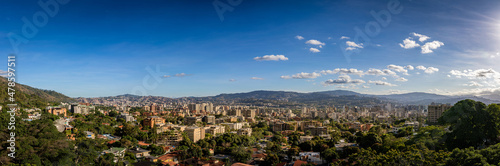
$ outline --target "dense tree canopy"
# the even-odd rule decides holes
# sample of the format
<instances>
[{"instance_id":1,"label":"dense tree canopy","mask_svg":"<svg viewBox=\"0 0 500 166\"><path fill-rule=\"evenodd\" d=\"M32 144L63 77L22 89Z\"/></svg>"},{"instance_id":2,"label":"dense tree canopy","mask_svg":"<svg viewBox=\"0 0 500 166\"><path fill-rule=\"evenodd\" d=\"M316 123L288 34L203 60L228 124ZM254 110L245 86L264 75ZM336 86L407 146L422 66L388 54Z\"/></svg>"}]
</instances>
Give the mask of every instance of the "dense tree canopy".
<instances>
[{"instance_id":1,"label":"dense tree canopy","mask_svg":"<svg viewBox=\"0 0 500 166\"><path fill-rule=\"evenodd\" d=\"M446 145L449 149L460 148L462 149L471 146L477 147L481 146L495 144L498 140L499 130L497 126L498 122L495 122L495 119L498 119L497 115L498 109L497 105L492 105L488 108L484 103L478 102L471 100L464 100L457 103L447 111L443 113L442 117L438 119L440 123L446 125L450 125L451 132L446 134Z\"/></svg>"}]
</instances>

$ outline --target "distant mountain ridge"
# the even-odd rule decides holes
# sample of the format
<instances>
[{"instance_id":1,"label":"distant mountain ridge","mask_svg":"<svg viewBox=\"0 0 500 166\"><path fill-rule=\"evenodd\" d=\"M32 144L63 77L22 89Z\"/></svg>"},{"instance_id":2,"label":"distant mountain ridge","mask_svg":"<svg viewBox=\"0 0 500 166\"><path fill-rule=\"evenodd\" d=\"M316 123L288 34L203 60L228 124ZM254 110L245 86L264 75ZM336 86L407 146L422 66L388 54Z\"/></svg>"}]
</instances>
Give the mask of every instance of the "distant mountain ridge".
<instances>
[{"instance_id":1,"label":"distant mountain ridge","mask_svg":"<svg viewBox=\"0 0 500 166\"><path fill-rule=\"evenodd\" d=\"M471 99L488 104L493 103L500 103L500 100L493 98L487 98L487 96L475 96L471 95L461 96L451 96L420 92L416 92L401 94L379 95L364 94L346 90L338 90L314 92L310 92L306 93L289 91L276 91L262 90L240 93L225 93L213 96L201 97L189 97L173 98L158 96L141 96L129 94L105 97L85 98L81 97L75 98L71 98L63 94L50 90L43 90L20 84L16 84L16 99L21 106L26 107L44 107L49 102L84 102L103 103L119 99L139 102L142 103L166 103L181 102L185 103L194 102L207 102L205 101L220 103L237 103L255 105L266 105L266 103L271 103L277 105L297 106L304 105L320 106L345 105L352 105L363 106L387 103L422 105L427 105L433 102L438 103L446 103L453 104L461 100L467 99ZM0 91L0 102L4 104L8 102L8 95L6 91ZM0 80L0 88L7 89L7 79L2 77ZM499 95L491 94L495 97Z\"/></svg>"},{"instance_id":2,"label":"distant mountain ridge","mask_svg":"<svg viewBox=\"0 0 500 166\"><path fill-rule=\"evenodd\" d=\"M192 97L172 98L157 96L140 96L128 94L111 97L99 98L77 98L78 101L82 101L88 102L92 99L101 102L105 100L120 98L125 98L132 101L155 102L174 102L178 101L189 102L205 102L228 103L238 103L256 105L267 103L273 103L277 105L283 105L296 106L305 104L310 105L355 105L362 106L379 104L384 103L407 104L414 105L428 105L432 103L446 103L453 104L461 100L467 99L471 99L488 104L493 103L500 103L500 100L489 99L487 98L475 96L449 96L420 92L416 92L401 94L379 95L363 94L356 92L345 90L338 90L314 92L305 93L289 91L280 91L259 90L255 91L240 93L225 93L213 96L201 97Z\"/></svg>"}]
</instances>

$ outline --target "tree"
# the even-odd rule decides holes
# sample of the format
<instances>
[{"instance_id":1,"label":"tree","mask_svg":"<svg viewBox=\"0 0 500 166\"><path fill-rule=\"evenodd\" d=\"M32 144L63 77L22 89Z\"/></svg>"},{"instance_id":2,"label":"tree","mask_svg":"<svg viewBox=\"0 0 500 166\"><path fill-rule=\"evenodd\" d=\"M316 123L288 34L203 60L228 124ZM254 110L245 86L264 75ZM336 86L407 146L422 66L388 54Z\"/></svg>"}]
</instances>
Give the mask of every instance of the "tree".
<instances>
[{"instance_id":1,"label":"tree","mask_svg":"<svg viewBox=\"0 0 500 166\"><path fill-rule=\"evenodd\" d=\"M303 151L312 151L312 149L315 145L315 142L310 140L308 141L306 141L299 144L300 149Z\"/></svg>"},{"instance_id":2,"label":"tree","mask_svg":"<svg viewBox=\"0 0 500 166\"><path fill-rule=\"evenodd\" d=\"M477 147L482 145L486 145L496 143L499 131L496 126L495 117L492 117L490 113L488 112L484 103L468 99L460 101L448 110L444 112L442 117L439 118L439 123L447 125L450 125L450 130L453 132L446 134L446 143L445 143L448 149L461 148L465 148L471 146ZM493 110L497 110L492 105L492 113L497 113Z\"/></svg>"},{"instance_id":3,"label":"tree","mask_svg":"<svg viewBox=\"0 0 500 166\"><path fill-rule=\"evenodd\" d=\"M486 159L477 151L473 149L475 148L469 147L471 148L461 149L454 149L452 153L446 162L446 165L488 165ZM494 163L497 164L499 163Z\"/></svg>"},{"instance_id":4,"label":"tree","mask_svg":"<svg viewBox=\"0 0 500 166\"><path fill-rule=\"evenodd\" d=\"M267 165L272 166L278 164L280 162L279 158L276 154L272 153L271 153L267 154L267 155L264 160L263 165Z\"/></svg>"},{"instance_id":5,"label":"tree","mask_svg":"<svg viewBox=\"0 0 500 166\"><path fill-rule=\"evenodd\" d=\"M327 149L324 151L320 153L321 157L327 161L328 163L332 162L333 159L338 159L339 157L338 153L336 152L336 148L334 147Z\"/></svg>"},{"instance_id":6,"label":"tree","mask_svg":"<svg viewBox=\"0 0 500 166\"><path fill-rule=\"evenodd\" d=\"M368 133L368 134L360 136L357 140L360 146L365 148L370 147L375 144L378 143L382 143L382 140L380 136L379 136L375 133Z\"/></svg>"},{"instance_id":7,"label":"tree","mask_svg":"<svg viewBox=\"0 0 500 166\"><path fill-rule=\"evenodd\" d=\"M500 134L500 104L491 104L489 105L488 106L487 111L490 115L493 120L494 124L495 122L495 127Z\"/></svg>"},{"instance_id":8,"label":"tree","mask_svg":"<svg viewBox=\"0 0 500 166\"><path fill-rule=\"evenodd\" d=\"M231 150L231 155L235 161L243 163L245 163L249 160L251 159L251 154L252 152L244 147L236 147Z\"/></svg>"},{"instance_id":9,"label":"tree","mask_svg":"<svg viewBox=\"0 0 500 166\"><path fill-rule=\"evenodd\" d=\"M445 146L444 143L444 139L443 137L446 133L443 127L439 126L428 126L424 127L421 127L415 136L410 139L407 143L407 144L411 145L413 144L418 145L422 145L429 149L434 150L444 150Z\"/></svg>"},{"instance_id":10,"label":"tree","mask_svg":"<svg viewBox=\"0 0 500 166\"><path fill-rule=\"evenodd\" d=\"M296 156L299 155L300 149L299 147L295 146L290 148L289 149L287 153L287 154L289 157L290 159L292 156Z\"/></svg>"},{"instance_id":11,"label":"tree","mask_svg":"<svg viewBox=\"0 0 500 166\"><path fill-rule=\"evenodd\" d=\"M114 156L115 158L114 154L110 153L107 153L105 154L98 158L100 159L99 160L98 165L103 166L111 166L115 165L114 162Z\"/></svg>"},{"instance_id":12,"label":"tree","mask_svg":"<svg viewBox=\"0 0 500 166\"><path fill-rule=\"evenodd\" d=\"M156 144L152 144L146 148L149 150L151 150L151 155L161 155L165 153L165 150L160 146L154 145Z\"/></svg>"}]
</instances>

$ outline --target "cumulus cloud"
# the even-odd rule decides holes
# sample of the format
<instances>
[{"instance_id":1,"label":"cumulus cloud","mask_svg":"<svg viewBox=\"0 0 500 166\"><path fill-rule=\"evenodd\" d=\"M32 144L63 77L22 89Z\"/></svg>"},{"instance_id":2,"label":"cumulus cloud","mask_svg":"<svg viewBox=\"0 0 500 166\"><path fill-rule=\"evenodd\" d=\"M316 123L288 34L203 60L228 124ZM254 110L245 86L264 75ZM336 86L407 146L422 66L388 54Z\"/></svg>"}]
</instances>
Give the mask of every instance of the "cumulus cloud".
<instances>
[{"instance_id":1,"label":"cumulus cloud","mask_svg":"<svg viewBox=\"0 0 500 166\"><path fill-rule=\"evenodd\" d=\"M403 43L398 44L403 48L406 49L416 48L414 47L420 47L421 49L421 53L424 54L432 53L433 51L434 50L444 45L444 43L436 40L431 42L428 42L422 45L422 46L415 41L412 37L409 37L405 39L404 38ZM410 34L418 38L418 42L419 40L422 44L423 43L429 39L430 39L430 37L425 35L419 34L414 32Z\"/></svg>"},{"instance_id":2,"label":"cumulus cloud","mask_svg":"<svg viewBox=\"0 0 500 166\"><path fill-rule=\"evenodd\" d=\"M431 41L433 42L428 42L424 44L421 48L421 50L422 48L421 53L425 54L434 52L431 50L434 50L444 45L445 44L439 41Z\"/></svg>"},{"instance_id":3,"label":"cumulus cloud","mask_svg":"<svg viewBox=\"0 0 500 166\"><path fill-rule=\"evenodd\" d=\"M299 35L298 34L295 38L299 40L303 40L305 38L303 37Z\"/></svg>"},{"instance_id":4,"label":"cumulus cloud","mask_svg":"<svg viewBox=\"0 0 500 166\"><path fill-rule=\"evenodd\" d=\"M409 81L408 80L402 77L400 77L396 79L396 81L403 82Z\"/></svg>"},{"instance_id":5,"label":"cumulus cloud","mask_svg":"<svg viewBox=\"0 0 500 166\"><path fill-rule=\"evenodd\" d=\"M470 81L468 84L464 84L465 86L478 87L482 87L483 85L478 83L474 81Z\"/></svg>"},{"instance_id":6,"label":"cumulus cloud","mask_svg":"<svg viewBox=\"0 0 500 166\"><path fill-rule=\"evenodd\" d=\"M368 72L367 70L365 74L370 75L386 75L383 71L379 69L374 69L372 68L368 70Z\"/></svg>"},{"instance_id":7,"label":"cumulus cloud","mask_svg":"<svg viewBox=\"0 0 500 166\"><path fill-rule=\"evenodd\" d=\"M416 69L423 70L425 73L430 74L434 73L439 71L439 69L434 67L425 67L421 65L420 65L416 67Z\"/></svg>"},{"instance_id":8,"label":"cumulus cloud","mask_svg":"<svg viewBox=\"0 0 500 166\"><path fill-rule=\"evenodd\" d=\"M450 73L453 76L458 77L456 78L466 77L470 79L476 79L495 78L500 78L500 73L490 68L491 69L486 69L470 70L472 69L460 71L458 70L451 70Z\"/></svg>"},{"instance_id":9,"label":"cumulus cloud","mask_svg":"<svg viewBox=\"0 0 500 166\"><path fill-rule=\"evenodd\" d=\"M381 81L370 81L372 80L369 81L367 82L375 85L390 86L398 86L387 82Z\"/></svg>"},{"instance_id":10,"label":"cumulus cloud","mask_svg":"<svg viewBox=\"0 0 500 166\"><path fill-rule=\"evenodd\" d=\"M399 44L402 48L407 49L416 48L414 47L419 47L420 45L413 40L412 39L411 37L407 38L404 40L402 41L404 42Z\"/></svg>"},{"instance_id":11,"label":"cumulus cloud","mask_svg":"<svg viewBox=\"0 0 500 166\"><path fill-rule=\"evenodd\" d=\"M396 76L398 75L394 72L390 70L386 69L382 70L384 73L384 74L389 75Z\"/></svg>"},{"instance_id":12,"label":"cumulus cloud","mask_svg":"<svg viewBox=\"0 0 500 166\"><path fill-rule=\"evenodd\" d=\"M293 77L286 75L288 76L280 76L280 78L285 79L291 79Z\"/></svg>"},{"instance_id":13,"label":"cumulus cloud","mask_svg":"<svg viewBox=\"0 0 500 166\"><path fill-rule=\"evenodd\" d=\"M289 59L283 55L264 55L266 56L259 57L255 57L254 60L261 61L285 61Z\"/></svg>"},{"instance_id":14,"label":"cumulus cloud","mask_svg":"<svg viewBox=\"0 0 500 166\"><path fill-rule=\"evenodd\" d=\"M340 40L346 39L350 39L351 38L346 36L342 36L341 35Z\"/></svg>"},{"instance_id":15,"label":"cumulus cloud","mask_svg":"<svg viewBox=\"0 0 500 166\"><path fill-rule=\"evenodd\" d=\"M425 70L427 68L421 65L418 66L416 68L420 70Z\"/></svg>"},{"instance_id":16,"label":"cumulus cloud","mask_svg":"<svg viewBox=\"0 0 500 166\"><path fill-rule=\"evenodd\" d=\"M439 71L439 69L437 69L439 68L429 67L425 70L423 71L426 73L431 74Z\"/></svg>"},{"instance_id":17,"label":"cumulus cloud","mask_svg":"<svg viewBox=\"0 0 500 166\"><path fill-rule=\"evenodd\" d=\"M347 74L358 75L360 76L364 74L364 72L363 71L352 68L351 69L341 68L337 68L333 70L324 70L319 73L326 75L327 74Z\"/></svg>"},{"instance_id":18,"label":"cumulus cloud","mask_svg":"<svg viewBox=\"0 0 500 166\"><path fill-rule=\"evenodd\" d=\"M304 43L313 45L322 46L326 44L324 43L319 41L314 39L312 39L307 41Z\"/></svg>"},{"instance_id":19,"label":"cumulus cloud","mask_svg":"<svg viewBox=\"0 0 500 166\"><path fill-rule=\"evenodd\" d=\"M250 79L257 80L265 80L263 78L257 77L253 77Z\"/></svg>"},{"instance_id":20,"label":"cumulus cloud","mask_svg":"<svg viewBox=\"0 0 500 166\"><path fill-rule=\"evenodd\" d=\"M404 67L409 70L414 70L414 67L412 65L408 65Z\"/></svg>"},{"instance_id":21,"label":"cumulus cloud","mask_svg":"<svg viewBox=\"0 0 500 166\"><path fill-rule=\"evenodd\" d=\"M363 44L362 43L358 44L352 41L346 41L346 45L349 46L345 49L348 50L354 50L359 48L363 48Z\"/></svg>"},{"instance_id":22,"label":"cumulus cloud","mask_svg":"<svg viewBox=\"0 0 500 166\"><path fill-rule=\"evenodd\" d=\"M425 35L419 34L414 32L411 34L417 37L419 37L419 41L422 42L426 41L427 40L431 38Z\"/></svg>"},{"instance_id":23,"label":"cumulus cloud","mask_svg":"<svg viewBox=\"0 0 500 166\"><path fill-rule=\"evenodd\" d=\"M405 69L405 67L391 64L392 65L388 65L387 68L390 69L391 69L397 72L402 73L406 75L407 75L408 70Z\"/></svg>"},{"instance_id":24,"label":"cumulus cloud","mask_svg":"<svg viewBox=\"0 0 500 166\"><path fill-rule=\"evenodd\" d=\"M308 73L302 72L291 76L282 76L279 78L286 79L292 79L290 78L297 79L309 79L316 78L322 75L319 73L314 72L312 73Z\"/></svg>"},{"instance_id":25,"label":"cumulus cloud","mask_svg":"<svg viewBox=\"0 0 500 166\"><path fill-rule=\"evenodd\" d=\"M320 50L316 48L312 48L312 47L308 50L311 52L316 53L320 52Z\"/></svg>"},{"instance_id":26,"label":"cumulus cloud","mask_svg":"<svg viewBox=\"0 0 500 166\"><path fill-rule=\"evenodd\" d=\"M330 79L324 82L324 85L328 85L343 84L358 84L365 83L365 81L364 80L356 79L352 80L350 76L346 75L341 75L343 76L339 76L338 79L332 80L334 79Z\"/></svg>"}]
</instances>

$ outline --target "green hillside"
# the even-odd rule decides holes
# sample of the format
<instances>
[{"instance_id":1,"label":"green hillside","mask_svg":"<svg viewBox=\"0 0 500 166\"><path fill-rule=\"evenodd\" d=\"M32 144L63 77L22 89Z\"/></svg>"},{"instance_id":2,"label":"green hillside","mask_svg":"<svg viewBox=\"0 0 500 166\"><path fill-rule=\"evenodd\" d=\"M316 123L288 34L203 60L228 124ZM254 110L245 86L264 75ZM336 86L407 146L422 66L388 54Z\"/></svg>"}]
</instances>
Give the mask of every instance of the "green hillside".
<instances>
[{"instance_id":1,"label":"green hillside","mask_svg":"<svg viewBox=\"0 0 500 166\"><path fill-rule=\"evenodd\" d=\"M20 84L16 84L14 89L16 90L15 97L17 104L22 107L29 108L35 107L42 108L48 105L46 103L55 102L74 102L75 100L69 97L57 92L50 90L44 90L35 88L25 85ZM5 105L9 103L9 96L7 90L8 86L7 85L7 79L3 77L0 77L0 101L1 105Z\"/></svg>"}]
</instances>

